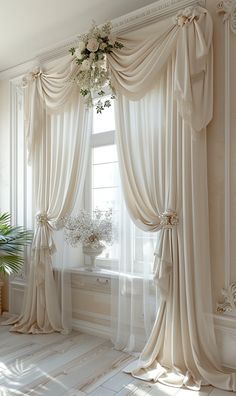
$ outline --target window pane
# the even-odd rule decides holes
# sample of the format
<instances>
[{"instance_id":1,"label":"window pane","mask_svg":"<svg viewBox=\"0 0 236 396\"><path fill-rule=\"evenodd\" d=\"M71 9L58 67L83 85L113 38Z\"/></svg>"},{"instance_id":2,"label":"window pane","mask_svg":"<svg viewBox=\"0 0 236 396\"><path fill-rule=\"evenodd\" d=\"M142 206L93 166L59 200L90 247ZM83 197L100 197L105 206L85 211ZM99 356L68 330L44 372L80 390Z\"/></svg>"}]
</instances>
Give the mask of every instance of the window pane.
<instances>
[{"instance_id":1,"label":"window pane","mask_svg":"<svg viewBox=\"0 0 236 396\"><path fill-rule=\"evenodd\" d=\"M112 246L108 246L104 249L102 253L98 258L104 259L102 258L109 259L114 259L118 258L118 247L117 243L114 242Z\"/></svg>"},{"instance_id":2,"label":"window pane","mask_svg":"<svg viewBox=\"0 0 236 396\"><path fill-rule=\"evenodd\" d=\"M106 146L96 147L93 149L93 161L92 159L93 164L96 164L110 162L116 162L117 160L117 150L115 145L110 145Z\"/></svg>"},{"instance_id":3,"label":"window pane","mask_svg":"<svg viewBox=\"0 0 236 396\"><path fill-rule=\"evenodd\" d=\"M110 208L114 211L115 209L115 201L117 194L117 188L100 188L98 189L93 189L92 192L93 197L92 198L93 208L92 206L93 211L96 207L102 210L106 210Z\"/></svg>"},{"instance_id":4,"label":"window pane","mask_svg":"<svg viewBox=\"0 0 236 396\"><path fill-rule=\"evenodd\" d=\"M107 107L101 112L103 113L97 113L96 108L96 106L93 107L93 133L99 133L108 131L115 130L114 108L114 100L110 100L111 104L111 106L107 108ZM107 96L100 99L103 101L110 98ZM93 102L96 103L97 99Z\"/></svg>"},{"instance_id":5,"label":"window pane","mask_svg":"<svg viewBox=\"0 0 236 396\"><path fill-rule=\"evenodd\" d=\"M118 172L118 163L109 163L107 164L101 164L93 165L93 188L108 187L113 187L117 186Z\"/></svg>"}]
</instances>

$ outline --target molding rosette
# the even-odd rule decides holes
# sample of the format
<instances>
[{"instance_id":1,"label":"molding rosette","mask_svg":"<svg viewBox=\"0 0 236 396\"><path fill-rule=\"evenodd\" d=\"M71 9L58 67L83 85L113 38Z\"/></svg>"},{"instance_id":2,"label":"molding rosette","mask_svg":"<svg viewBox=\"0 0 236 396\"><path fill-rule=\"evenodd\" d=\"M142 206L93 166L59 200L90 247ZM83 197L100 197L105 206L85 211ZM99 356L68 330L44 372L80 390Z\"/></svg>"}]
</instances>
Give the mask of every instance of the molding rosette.
<instances>
[{"instance_id":1,"label":"molding rosette","mask_svg":"<svg viewBox=\"0 0 236 396\"><path fill-rule=\"evenodd\" d=\"M236 0L221 0L217 2L217 12L224 15L223 19L224 23L226 20L229 20L230 24L230 29L231 27L232 32L236 34Z\"/></svg>"},{"instance_id":2,"label":"molding rosette","mask_svg":"<svg viewBox=\"0 0 236 396\"><path fill-rule=\"evenodd\" d=\"M223 313L236 312L236 282L232 282L227 289L223 288L221 291L221 295L222 294L224 298L224 302L220 303L217 304L217 312L219 313Z\"/></svg>"}]
</instances>

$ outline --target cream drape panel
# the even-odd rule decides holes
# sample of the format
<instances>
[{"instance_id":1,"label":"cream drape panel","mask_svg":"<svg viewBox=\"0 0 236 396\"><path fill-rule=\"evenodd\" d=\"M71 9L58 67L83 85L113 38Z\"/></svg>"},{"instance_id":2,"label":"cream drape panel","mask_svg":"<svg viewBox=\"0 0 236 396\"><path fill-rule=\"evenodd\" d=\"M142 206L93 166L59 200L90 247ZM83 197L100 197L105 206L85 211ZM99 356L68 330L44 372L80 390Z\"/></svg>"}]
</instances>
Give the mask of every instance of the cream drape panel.
<instances>
[{"instance_id":1,"label":"cream drape panel","mask_svg":"<svg viewBox=\"0 0 236 396\"><path fill-rule=\"evenodd\" d=\"M69 81L69 77L71 73L71 62L67 60L61 67L57 65L43 72L37 70L27 77L27 85L25 89L25 97L27 132L29 155L32 167L35 202L37 212L36 219L36 225L32 247L32 258L30 263L28 284L25 294L23 311L13 328L14 331L26 333L49 333L55 331L67 331L68 327L59 297L62 291L58 291L52 267L52 256L56 249L53 239L53 232L58 226L58 220L72 210L76 198L82 194L89 152L91 127L91 112L86 110L78 91L73 88Z\"/></svg>"},{"instance_id":2,"label":"cream drape panel","mask_svg":"<svg viewBox=\"0 0 236 396\"><path fill-rule=\"evenodd\" d=\"M190 388L198 389L201 384L210 384L225 389L236 390L236 374L225 374L220 366L215 339L212 314L208 226L207 166L206 149L206 127L212 116L212 21L207 11L199 6L192 10L188 9L179 14L175 20L173 26L169 26L164 34L156 38L151 38L139 43L123 38L125 48L120 52L109 57L109 62L118 96L116 115L117 139L122 182L127 207L135 224L146 231L158 231L159 235L155 252L154 277L161 291L162 299L155 323L149 339L141 354L139 361L129 369L134 376L147 380L159 381L176 386L184 385Z\"/></svg>"}]
</instances>

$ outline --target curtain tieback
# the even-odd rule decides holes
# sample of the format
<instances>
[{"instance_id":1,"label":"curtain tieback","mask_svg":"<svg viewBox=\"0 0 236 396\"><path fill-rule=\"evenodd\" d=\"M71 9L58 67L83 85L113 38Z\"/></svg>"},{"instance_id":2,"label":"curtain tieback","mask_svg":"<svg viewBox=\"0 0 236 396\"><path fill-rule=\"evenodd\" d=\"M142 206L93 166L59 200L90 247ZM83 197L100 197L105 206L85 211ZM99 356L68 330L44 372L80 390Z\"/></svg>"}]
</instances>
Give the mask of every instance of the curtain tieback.
<instances>
[{"instance_id":1,"label":"curtain tieback","mask_svg":"<svg viewBox=\"0 0 236 396\"><path fill-rule=\"evenodd\" d=\"M49 224L49 219L46 212L40 212L38 213L37 213L36 217L37 225L40 226L44 226Z\"/></svg>"},{"instance_id":2,"label":"curtain tieback","mask_svg":"<svg viewBox=\"0 0 236 396\"><path fill-rule=\"evenodd\" d=\"M179 224L179 220L178 216L176 212L170 209L167 210L160 214L160 225L162 229L170 229Z\"/></svg>"},{"instance_id":3,"label":"curtain tieback","mask_svg":"<svg viewBox=\"0 0 236 396\"><path fill-rule=\"evenodd\" d=\"M34 70L31 74L32 81L33 80L34 80L41 76L42 75L42 71L38 69Z\"/></svg>"},{"instance_id":4,"label":"curtain tieback","mask_svg":"<svg viewBox=\"0 0 236 396\"><path fill-rule=\"evenodd\" d=\"M200 16L200 12L198 8L199 7L188 7L184 9L179 11L173 19L173 22L181 27L182 27L189 24L194 20L198 20Z\"/></svg>"},{"instance_id":5,"label":"curtain tieback","mask_svg":"<svg viewBox=\"0 0 236 396\"><path fill-rule=\"evenodd\" d=\"M32 251L35 256L35 262L37 263L35 271L36 275L36 284L39 288L45 281L45 265L49 265L48 264L49 257L53 255L56 251L56 247L53 238L53 232L54 228L46 212L38 212L36 215L36 219L37 225L34 236L32 244Z\"/></svg>"},{"instance_id":6,"label":"curtain tieback","mask_svg":"<svg viewBox=\"0 0 236 396\"><path fill-rule=\"evenodd\" d=\"M39 67L36 67L33 71L26 75L22 78L22 85L23 87L27 87L29 83L38 79L43 73L40 69Z\"/></svg>"},{"instance_id":7,"label":"curtain tieback","mask_svg":"<svg viewBox=\"0 0 236 396\"><path fill-rule=\"evenodd\" d=\"M172 259L173 261L172 252L172 232L165 232L170 230L174 227L178 225L179 221L178 215L174 210L169 209L160 214L160 229L161 233L158 239L156 248L154 253L155 257L153 269L154 275L154 280L157 284L160 290L161 294L164 299L167 298L169 291L170 279L172 272Z\"/></svg>"},{"instance_id":8,"label":"curtain tieback","mask_svg":"<svg viewBox=\"0 0 236 396\"><path fill-rule=\"evenodd\" d=\"M46 212L39 212L36 216L37 227L36 228L34 237L32 245L32 249L35 250L48 250L49 254L52 255L56 250L52 235L52 231L55 229L53 225Z\"/></svg>"}]
</instances>

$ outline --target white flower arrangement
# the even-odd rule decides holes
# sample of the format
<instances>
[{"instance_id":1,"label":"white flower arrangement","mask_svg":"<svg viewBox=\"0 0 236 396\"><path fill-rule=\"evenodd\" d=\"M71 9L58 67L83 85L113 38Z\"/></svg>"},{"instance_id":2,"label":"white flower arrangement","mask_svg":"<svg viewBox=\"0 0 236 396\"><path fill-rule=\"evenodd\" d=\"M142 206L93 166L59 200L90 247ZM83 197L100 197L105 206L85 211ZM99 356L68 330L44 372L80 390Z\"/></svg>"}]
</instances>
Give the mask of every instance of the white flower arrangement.
<instances>
[{"instance_id":1,"label":"white flower arrangement","mask_svg":"<svg viewBox=\"0 0 236 396\"><path fill-rule=\"evenodd\" d=\"M108 22L99 29L94 23L88 33L80 36L77 48L72 48L68 51L75 57L75 61L79 67L78 72L73 80L79 86L81 95L85 97L87 106L89 107L93 106L93 93L97 93L101 97L105 95L104 88L105 86L109 86L112 92L111 99L115 99L115 93L111 83L111 76L107 64L107 59L106 55L114 51L114 49L119 49L123 47L123 44L115 40L111 33L112 24ZM105 107L110 107L111 105L110 99L103 102L100 98L96 103L96 109L98 113L101 113Z\"/></svg>"},{"instance_id":2,"label":"white flower arrangement","mask_svg":"<svg viewBox=\"0 0 236 396\"><path fill-rule=\"evenodd\" d=\"M104 212L98 209L96 209L92 214L84 210L82 210L79 214L75 216L71 216L64 218L63 222L65 231L65 238L69 245L75 247L81 244L85 247L101 248L107 245L112 245L113 241L112 224L112 210L110 209Z\"/></svg>"}]
</instances>

